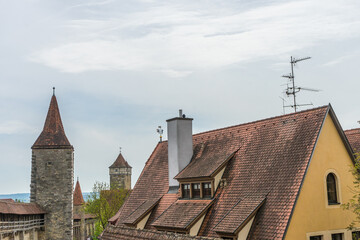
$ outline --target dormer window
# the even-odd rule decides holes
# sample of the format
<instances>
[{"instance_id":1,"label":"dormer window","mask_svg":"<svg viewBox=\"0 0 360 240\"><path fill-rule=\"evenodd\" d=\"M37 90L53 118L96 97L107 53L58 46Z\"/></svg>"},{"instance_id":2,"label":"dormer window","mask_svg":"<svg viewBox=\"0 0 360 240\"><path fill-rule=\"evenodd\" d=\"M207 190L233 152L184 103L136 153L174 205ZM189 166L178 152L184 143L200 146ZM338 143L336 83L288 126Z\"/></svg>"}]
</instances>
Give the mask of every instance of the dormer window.
<instances>
[{"instance_id":1,"label":"dormer window","mask_svg":"<svg viewBox=\"0 0 360 240\"><path fill-rule=\"evenodd\" d=\"M200 198L200 183L193 183L192 186L192 198Z\"/></svg>"},{"instance_id":2,"label":"dormer window","mask_svg":"<svg viewBox=\"0 0 360 240\"><path fill-rule=\"evenodd\" d=\"M181 198L201 199L208 199L212 198L213 195L212 186L213 183L210 181L208 182L204 182L186 183L182 183L181 186Z\"/></svg>"},{"instance_id":3,"label":"dormer window","mask_svg":"<svg viewBox=\"0 0 360 240\"><path fill-rule=\"evenodd\" d=\"M190 198L190 184L182 184L182 197L185 198Z\"/></svg>"},{"instance_id":4,"label":"dormer window","mask_svg":"<svg viewBox=\"0 0 360 240\"><path fill-rule=\"evenodd\" d=\"M204 198L211 198L211 182L204 182L206 183L202 183L203 197Z\"/></svg>"}]
</instances>

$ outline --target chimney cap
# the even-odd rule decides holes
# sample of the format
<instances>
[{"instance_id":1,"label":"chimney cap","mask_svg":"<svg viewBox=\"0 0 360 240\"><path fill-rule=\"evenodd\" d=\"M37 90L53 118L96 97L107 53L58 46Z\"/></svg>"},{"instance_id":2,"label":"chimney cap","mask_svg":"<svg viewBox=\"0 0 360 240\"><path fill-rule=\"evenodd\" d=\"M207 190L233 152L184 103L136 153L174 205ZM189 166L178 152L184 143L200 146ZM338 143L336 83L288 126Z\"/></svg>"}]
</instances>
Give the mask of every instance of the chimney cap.
<instances>
[{"instance_id":1,"label":"chimney cap","mask_svg":"<svg viewBox=\"0 0 360 240\"><path fill-rule=\"evenodd\" d=\"M183 110L181 109L179 109L179 116L177 117L166 120L167 122L175 120L193 120L193 118L186 118L186 116L187 115L183 114Z\"/></svg>"}]
</instances>

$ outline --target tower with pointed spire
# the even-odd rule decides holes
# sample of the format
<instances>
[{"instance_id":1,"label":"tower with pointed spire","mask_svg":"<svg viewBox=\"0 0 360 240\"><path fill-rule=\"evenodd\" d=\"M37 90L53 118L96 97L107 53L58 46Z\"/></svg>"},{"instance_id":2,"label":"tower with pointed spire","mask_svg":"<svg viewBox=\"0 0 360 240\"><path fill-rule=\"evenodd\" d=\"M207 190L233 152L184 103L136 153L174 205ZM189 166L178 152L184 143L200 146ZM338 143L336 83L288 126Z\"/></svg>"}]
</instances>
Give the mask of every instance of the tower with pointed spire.
<instances>
[{"instance_id":1,"label":"tower with pointed spire","mask_svg":"<svg viewBox=\"0 0 360 240\"><path fill-rule=\"evenodd\" d=\"M73 148L66 136L61 119L56 97L54 92L52 97L43 129L40 135L32 146L32 160L30 201L39 204L47 213L45 216L45 239L60 240L73 240L73 177L74 167Z\"/></svg>"},{"instance_id":2,"label":"tower with pointed spire","mask_svg":"<svg viewBox=\"0 0 360 240\"><path fill-rule=\"evenodd\" d=\"M131 180L132 168L124 158L121 153L121 150L117 158L113 164L109 167L110 183L110 188L113 189L131 189Z\"/></svg>"}]
</instances>

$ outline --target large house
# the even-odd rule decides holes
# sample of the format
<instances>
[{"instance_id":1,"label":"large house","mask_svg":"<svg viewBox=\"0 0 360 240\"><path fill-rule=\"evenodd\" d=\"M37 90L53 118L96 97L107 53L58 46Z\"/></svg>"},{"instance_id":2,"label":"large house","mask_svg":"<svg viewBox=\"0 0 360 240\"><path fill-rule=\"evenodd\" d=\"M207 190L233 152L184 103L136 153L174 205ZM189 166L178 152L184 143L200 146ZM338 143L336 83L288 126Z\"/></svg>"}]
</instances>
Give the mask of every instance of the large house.
<instances>
[{"instance_id":1,"label":"large house","mask_svg":"<svg viewBox=\"0 0 360 240\"><path fill-rule=\"evenodd\" d=\"M167 120L168 128L168 141L159 142L147 162L130 196L116 215L109 220L110 223L101 236L103 240L118 239L207 239L213 238L230 239L350 240L353 234L359 234L356 229L346 229L355 217L354 213L342 209L341 204L346 203L352 197L353 177L350 170L354 163L353 151L330 104L329 105L313 109L205 132L196 134L192 133L192 119L180 113L178 117Z\"/></svg>"}]
</instances>

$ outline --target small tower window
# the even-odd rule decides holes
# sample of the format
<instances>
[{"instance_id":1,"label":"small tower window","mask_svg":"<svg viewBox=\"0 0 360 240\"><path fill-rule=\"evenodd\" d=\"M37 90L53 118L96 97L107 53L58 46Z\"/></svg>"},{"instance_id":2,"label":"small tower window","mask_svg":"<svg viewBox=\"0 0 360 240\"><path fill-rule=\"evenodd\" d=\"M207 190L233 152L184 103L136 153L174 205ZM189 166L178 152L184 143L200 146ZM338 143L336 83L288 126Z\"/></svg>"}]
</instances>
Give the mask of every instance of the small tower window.
<instances>
[{"instance_id":1,"label":"small tower window","mask_svg":"<svg viewBox=\"0 0 360 240\"><path fill-rule=\"evenodd\" d=\"M328 203L330 205L339 204L338 200L337 191L337 186L336 177L333 173L329 173L327 176L326 181L327 185L327 189Z\"/></svg>"}]
</instances>

